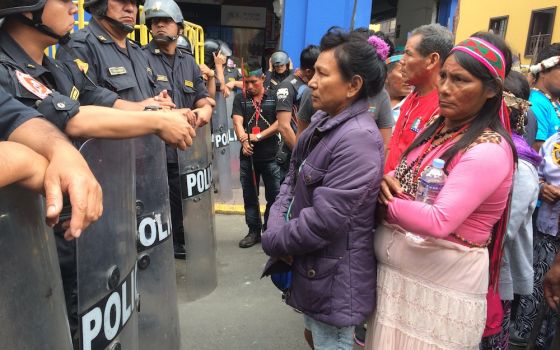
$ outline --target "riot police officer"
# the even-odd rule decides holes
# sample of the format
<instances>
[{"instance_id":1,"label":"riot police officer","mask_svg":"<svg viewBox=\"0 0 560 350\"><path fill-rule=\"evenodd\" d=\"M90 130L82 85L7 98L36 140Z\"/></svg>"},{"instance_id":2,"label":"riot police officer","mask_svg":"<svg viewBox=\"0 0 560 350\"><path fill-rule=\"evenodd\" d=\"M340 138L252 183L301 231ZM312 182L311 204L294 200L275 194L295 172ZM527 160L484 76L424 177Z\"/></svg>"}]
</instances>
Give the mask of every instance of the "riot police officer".
<instances>
[{"instance_id":1,"label":"riot police officer","mask_svg":"<svg viewBox=\"0 0 560 350\"><path fill-rule=\"evenodd\" d=\"M265 87L270 93L274 94L278 87L280 83L286 79L292 72L290 68L290 59L287 53L281 50L273 53L269 60L269 67L267 73L266 71Z\"/></svg>"},{"instance_id":2,"label":"riot police officer","mask_svg":"<svg viewBox=\"0 0 560 350\"><path fill-rule=\"evenodd\" d=\"M180 108L197 109L197 127L202 127L209 122L212 112L212 108L206 98L208 93L200 71L193 56L178 48L178 39L183 37L183 18L179 6L172 0L164 0L152 1L148 0L144 8L146 23L152 32L153 40L144 48L144 52L156 77L157 91L168 91L175 104ZM175 258L186 259L182 209L177 151L167 146L167 164Z\"/></svg>"}]
</instances>

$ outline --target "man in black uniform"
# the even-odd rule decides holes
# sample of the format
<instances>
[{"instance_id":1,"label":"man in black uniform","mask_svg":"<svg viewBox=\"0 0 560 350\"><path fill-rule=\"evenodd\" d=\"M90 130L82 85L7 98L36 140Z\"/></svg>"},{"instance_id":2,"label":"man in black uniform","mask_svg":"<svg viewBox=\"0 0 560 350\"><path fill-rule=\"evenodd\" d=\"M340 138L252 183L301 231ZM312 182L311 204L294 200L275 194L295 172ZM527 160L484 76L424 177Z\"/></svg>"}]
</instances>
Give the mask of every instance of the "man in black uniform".
<instances>
[{"instance_id":1,"label":"man in black uniform","mask_svg":"<svg viewBox=\"0 0 560 350\"><path fill-rule=\"evenodd\" d=\"M287 53L281 50L273 53L269 60L269 67L267 73L266 71L265 88L272 94L274 94L278 87L280 83L288 77L292 72L290 68L290 59Z\"/></svg>"},{"instance_id":2,"label":"man in black uniform","mask_svg":"<svg viewBox=\"0 0 560 350\"><path fill-rule=\"evenodd\" d=\"M300 56L300 68L298 69L281 83L276 91L276 95L277 103L276 108L278 124L278 131L280 132L283 142L284 157L278 157L283 171L287 172L289 165L289 159L292 151L296 143L296 138L297 114L301 99L304 92L307 88L307 83L313 76L315 72L314 66L320 52L319 48L314 45L310 45L303 49Z\"/></svg>"},{"instance_id":3,"label":"man in black uniform","mask_svg":"<svg viewBox=\"0 0 560 350\"><path fill-rule=\"evenodd\" d=\"M144 7L146 23L150 29L154 39L143 50L156 77L157 91L168 91L172 99L178 108L197 109L197 127L205 126L209 121L212 113L212 108L206 98L208 93L200 71L192 55L177 48L177 39L182 35L183 27L183 17L177 4L172 0L159 0L157 1L148 1ZM166 152L173 236L174 252L176 258L186 259L182 204L177 150L167 146Z\"/></svg>"},{"instance_id":4,"label":"man in black uniform","mask_svg":"<svg viewBox=\"0 0 560 350\"><path fill-rule=\"evenodd\" d=\"M275 101L274 96L267 93L264 87L264 75L262 69L257 61L250 61L246 70L245 81L246 97L243 93L236 95L233 106L233 119L235 132L242 145L240 157L240 177L244 201L246 223L249 228L248 235L239 242L240 248L248 248L261 241L261 230L266 230L266 225L270 209L279 191L281 183L281 169L275 160L275 156L278 149L277 127ZM258 193L259 183L261 176L265 185L266 209L264 215L264 224L261 219L259 206Z\"/></svg>"}]
</instances>

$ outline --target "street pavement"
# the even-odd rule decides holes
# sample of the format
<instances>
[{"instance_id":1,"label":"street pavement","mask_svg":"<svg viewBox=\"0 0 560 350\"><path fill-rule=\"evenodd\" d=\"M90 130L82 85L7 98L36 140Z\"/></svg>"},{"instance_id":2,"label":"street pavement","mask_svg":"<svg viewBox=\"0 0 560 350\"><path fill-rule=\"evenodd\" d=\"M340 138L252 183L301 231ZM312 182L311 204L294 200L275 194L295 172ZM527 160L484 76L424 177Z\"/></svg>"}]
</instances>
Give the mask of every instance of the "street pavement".
<instances>
[{"instance_id":1,"label":"street pavement","mask_svg":"<svg viewBox=\"0 0 560 350\"><path fill-rule=\"evenodd\" d=\"M303 336L303 317L281 301L281 295L268 278L259 279L267 259L259 244L245 250L238 247L238 241L246 235L247 229L242 215L216 215L216 223L218 286L211 294L196 301L188 301L185 291L179 286L178 293L182 343L182 350L245 350L249 349L264 350L309 350ZM179 282L185 268L184 261L176 260L176 265Z\"/></svg>"}]
</instances>

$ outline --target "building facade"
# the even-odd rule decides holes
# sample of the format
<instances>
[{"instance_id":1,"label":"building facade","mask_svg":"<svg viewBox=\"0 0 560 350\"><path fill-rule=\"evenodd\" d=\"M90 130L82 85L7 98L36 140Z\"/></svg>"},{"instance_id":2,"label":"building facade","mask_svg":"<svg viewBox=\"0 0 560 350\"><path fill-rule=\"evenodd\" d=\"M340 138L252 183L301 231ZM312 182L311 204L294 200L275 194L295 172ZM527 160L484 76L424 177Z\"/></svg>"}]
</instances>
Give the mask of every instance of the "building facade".
<instances>
[{"instance_id":1,"label":"building facade","mask_svg":"<svg viewBox=\"0 0 560 350\"><path fill-rule=\"evenodd\" d=\"M560 5L559 0L491 0L464 0L459 2L459 8L457 21L456 40L460 41L477 31L487 31L491 30L504 38L510 46L515 57L517 57L522 65L531 64L533 58L540 48L551 43L560 42L560 16L557 12Z\"/></svg>"}]
</instances>

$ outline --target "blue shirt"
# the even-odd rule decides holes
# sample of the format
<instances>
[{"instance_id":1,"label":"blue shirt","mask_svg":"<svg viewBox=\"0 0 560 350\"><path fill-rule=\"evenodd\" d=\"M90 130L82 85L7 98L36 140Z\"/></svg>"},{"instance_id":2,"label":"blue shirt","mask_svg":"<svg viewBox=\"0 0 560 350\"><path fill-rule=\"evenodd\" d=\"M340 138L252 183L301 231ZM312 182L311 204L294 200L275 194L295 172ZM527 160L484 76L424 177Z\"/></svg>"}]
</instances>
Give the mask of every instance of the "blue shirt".
<instances>
[{"instance_id":1,"label":"blue shirt","mask_svg":"<svg viewBox=\"0 0 560 350\"><path fill-rule=\"evenodd\" d=\"M536 117L537 125L536 141L544 141L557 132L560 128L560 121L550 100L540 91L532 90L530 96L529 100L532 104L531 109ZM560 109L560 106L556 107Z\"/></svg>"}]
</instances>

